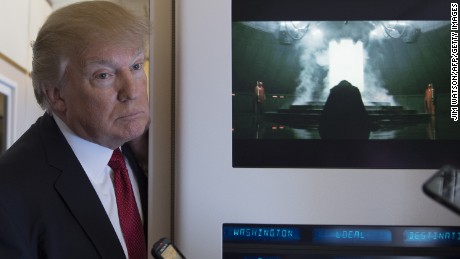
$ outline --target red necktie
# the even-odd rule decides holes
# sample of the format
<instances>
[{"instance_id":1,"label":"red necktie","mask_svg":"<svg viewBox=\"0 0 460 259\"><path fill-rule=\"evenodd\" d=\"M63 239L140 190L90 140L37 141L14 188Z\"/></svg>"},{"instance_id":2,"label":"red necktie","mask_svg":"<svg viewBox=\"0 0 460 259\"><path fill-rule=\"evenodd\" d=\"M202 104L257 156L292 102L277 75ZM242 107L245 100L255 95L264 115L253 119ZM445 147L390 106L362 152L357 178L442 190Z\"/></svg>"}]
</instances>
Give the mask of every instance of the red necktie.
<instances>
[{"instance_id":1,"label":"red necktie","mask_svg":"<svg viewBox=\"0 0 460 259\"><path fill-rule=\"evenodd\" d=\"M129 255L129 259L147 259L147 251L143 228L139 212L125 163L124 158L119 148L114 150L114 151L108 164L114 172L114 186L120 224Z\"/></svg>"}]
</instances>

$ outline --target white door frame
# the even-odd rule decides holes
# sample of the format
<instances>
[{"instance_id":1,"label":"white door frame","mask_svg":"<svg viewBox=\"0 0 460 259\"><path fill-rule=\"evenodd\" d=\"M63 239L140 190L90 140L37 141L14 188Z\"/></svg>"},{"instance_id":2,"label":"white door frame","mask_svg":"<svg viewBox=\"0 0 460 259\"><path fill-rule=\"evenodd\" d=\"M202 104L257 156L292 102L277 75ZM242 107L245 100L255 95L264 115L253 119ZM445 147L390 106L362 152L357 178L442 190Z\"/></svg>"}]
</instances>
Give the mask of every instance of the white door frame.
<instances>
[{"instance_id":1,"label":"white door frame","mask_svg":"<svg viewBox=\"0 0 460 259\"><path fill-rule=\"evenodd\" d=\"M16 139L16 110L17 98L16 93L17 83L0 74L0 93L4 94L7 98L6 97L7 102L6 109L6 147L7 149L13 144Z\"/></svg>"}]
</instances>

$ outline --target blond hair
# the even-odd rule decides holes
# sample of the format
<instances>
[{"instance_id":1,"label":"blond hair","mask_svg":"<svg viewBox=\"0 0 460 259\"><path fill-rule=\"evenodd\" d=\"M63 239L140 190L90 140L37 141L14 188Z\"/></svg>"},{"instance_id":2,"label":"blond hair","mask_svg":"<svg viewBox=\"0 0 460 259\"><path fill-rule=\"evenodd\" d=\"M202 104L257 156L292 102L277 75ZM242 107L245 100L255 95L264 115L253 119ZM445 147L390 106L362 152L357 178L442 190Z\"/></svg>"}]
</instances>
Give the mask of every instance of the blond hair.
<instances>
[{"instance_id":1,"label":"blond hair","mask_svg":"<svg viewBox=\"0 0 460 259\"><path fill-rule=\"evenodd\" d=\"M67 63L70 59L76 55L81 55L87 48L96 43L107 43L113 45L141 47L145 52L147 49L146 43L148 39L149 31L148 23L145 18L137 16L118 5L107 1L88 1L70 5L57 10L50 15L40 30L36 39L32 46L33 51L32 70L32 80L35 97L42 108L50 111L51 108L46 97L45 90L47 88L56 87L60 88L65 83L64 75Z\"/></svg>"}]
</instances>

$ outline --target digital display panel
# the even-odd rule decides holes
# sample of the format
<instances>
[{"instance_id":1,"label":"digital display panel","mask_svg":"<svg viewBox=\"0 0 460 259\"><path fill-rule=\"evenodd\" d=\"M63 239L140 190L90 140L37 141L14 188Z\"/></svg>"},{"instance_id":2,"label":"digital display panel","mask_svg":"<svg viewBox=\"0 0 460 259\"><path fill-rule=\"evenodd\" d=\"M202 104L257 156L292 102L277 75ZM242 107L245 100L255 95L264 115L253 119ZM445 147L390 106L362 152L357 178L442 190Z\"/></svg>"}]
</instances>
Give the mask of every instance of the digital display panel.
<instances>
[{"instance_id":1,"label":"digital display panel","mask_svg":"<svg viewBox=\"0 0 460 259\"><path fill-rule=\"evenodd\" d=\"M259 259L278 258L288 259L307 258L419 258L460 258L460 226L422 226L393 226L343 225L281 225L259 224L223 224L223 259L244 259L255 258Z\"/></svg>"},{"instance_id":2,"label":"digital display panel","mask_svg":"<svg viewBox=\"0 0 460 259\"><path fill-rule=\"evenodd\" d=\"M386 243L388 244L392 242L392 234L390 230L382 229L373 229L351 228L334 228L330 229L324 228L313 229L313 242L320 244L359 244L363 245L372 244L378 244L382 245Z\"/></svg>"},{"instance_id":3,"label":"digital display panel","mask_svg":"<svg viewBox=\"0 0 460 259\"><path fill-rule=\"evenodd\" d=\"M451 4L447 1L396 1L288 0L284 1L268 0L232 0L232 115L233 167L353 168L379 168L436 169L446 164L459 166L460 124L451 113L452 108L458 109L458 104L451 105L451 77L451 33ZM341 82L346 81L352 86L342 92L334 89L343 89Z\"/></svg>"}]
</instances>

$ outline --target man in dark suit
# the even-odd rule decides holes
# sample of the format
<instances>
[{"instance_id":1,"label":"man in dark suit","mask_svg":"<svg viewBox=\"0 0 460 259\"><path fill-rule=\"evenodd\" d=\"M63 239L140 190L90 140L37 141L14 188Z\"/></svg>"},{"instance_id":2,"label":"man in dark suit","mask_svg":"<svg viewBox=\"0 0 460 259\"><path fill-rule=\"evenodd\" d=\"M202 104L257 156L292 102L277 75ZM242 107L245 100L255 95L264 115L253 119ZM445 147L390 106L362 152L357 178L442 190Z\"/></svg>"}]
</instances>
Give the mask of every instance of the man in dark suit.
<instances>
[{"instance_id":1,"label":"man in dark suit","mask_svg":"<svg viewBox=\"0 0 460 259\"><path fill-rule=\"evenodd\" d=\"M101 1L92 1L71 5L58 10L49 17L41 29L33 46L33 65L32 78L35 94L39 103L46 111L0 159L0 258L53 258L58 259L81 258L105 258L109 259L126 258L147 258L147 248L145 244L146 206L146 176L139 166L142 161L137 159L146 145L146 134L150 119L148 104L146 76L143 67L148 29L147 22L113 3ZM119 153L120 148L125 156Z\"/></svg>"}]
</instances>

